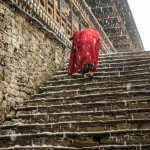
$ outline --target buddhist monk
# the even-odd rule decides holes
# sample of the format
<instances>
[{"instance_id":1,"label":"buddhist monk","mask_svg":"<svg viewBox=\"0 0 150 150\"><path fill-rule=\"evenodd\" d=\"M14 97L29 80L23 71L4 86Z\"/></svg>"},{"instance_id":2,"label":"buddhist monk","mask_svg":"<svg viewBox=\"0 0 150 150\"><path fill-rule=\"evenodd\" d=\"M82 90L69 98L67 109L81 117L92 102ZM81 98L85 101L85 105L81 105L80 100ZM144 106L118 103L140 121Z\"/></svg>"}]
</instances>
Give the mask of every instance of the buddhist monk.
<instances>
[{"instance_id":1,"label":"buddhist monk","mask_svg":"<svg viewBox=\"0 0 150 150\"><path fill-rule=\"evenodd\" d=\"M90 29L86 29L79 31L75 32L70 38L70 40L73 40L72 43L71 51L70 56L68 71L68 75L71 75L77 72L79 71L77 70L81 70L82 77L84 77L84 75L86 72L91 80L93 77L93 71L95 71L97 67L99 53L100 47L100 36L96 29L94 28L88 28Z\"/></svg>"}]
</instances>

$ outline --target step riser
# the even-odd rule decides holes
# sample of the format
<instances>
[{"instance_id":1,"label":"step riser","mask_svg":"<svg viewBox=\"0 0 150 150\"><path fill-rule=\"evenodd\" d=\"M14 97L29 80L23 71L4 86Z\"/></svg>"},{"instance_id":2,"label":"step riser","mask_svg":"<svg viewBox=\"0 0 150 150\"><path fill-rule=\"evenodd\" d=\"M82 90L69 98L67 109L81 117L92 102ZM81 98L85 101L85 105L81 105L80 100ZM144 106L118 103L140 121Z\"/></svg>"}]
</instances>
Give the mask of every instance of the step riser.
<instances>
[{"instance_id":1,"label":"step riser","mask_svg":"<svg viewBox=\"0 0 150 150\"><path fill-rule=\"evenodd\" d=\"M91 123L87 123L89 122L83 123L66 123L58 124L46 125L42 125L20 126L9 129L2 129L4 130L0 132L1 135L7 135L12 133L13 132L17 134L22 133L28 134L32 133L32 134L40 132L48 132L46 131L53 132L88 132L93 132L102 131L102 132L107 130L108 131L116 130L121 129L119 130L130 129L143 129L150 125L150 121L144 122L146 121L137 121L129 123L125 122L127 121L120 122L122 123L117 123L117 120L116 123L96 123L97 122Z\"/></svg>"},{"instance_id":2,"label":"step riser","mask_svg":"<svg viewBox=\"0 0 150 150\"><path fill-rule=\"evenodd\" d=\"M98 63L99 64L112 64L112 63L116 64L116 63L120 64L124 64L133 63L145 61L146 62L150 60L150 56L144 56L142 57L135 57L137 58L133 57L128 57L125 59L124 59L120 57L112 58L114 57L110 58L111 57L105 58L99 58ZM67 63L64 65L65 67L69 65L69 63Z\"/></svg>"},{"instance_id":3,"label":"step riser","mask_svg":"<svg viewBox=\"0 0 150 150\"><path fill-rule=\"evenodd\" d=\"M118 67L120 66L116 67L108 67L104 68L104 67L99 68L99 66L96 71L97 72L101 72L106 71L104 72L118 71L128 71L140 69L150 70L150 66L149 68L150 64L142 64L144 65L139 66L141 65L130 66ZM67 70L62 71L64 72L60 71L56 73L58 75L67 74Z\"/></svg>"},{"instance_id":4,"label":"step riser","mask_svg":"<svg viewBox=\"0 0 150 150\"><path fill-rule=\"evenodd\" d=\"M116 101L121 101L125 100L129 101L132 100L145 99L149 99L150 97L150 95L146 93L141 95L137 93L125 93L127 94L117 95L118 94L104 96L104 95L102 96L98 95L100 96L95 96L91 97L93 96L85 97L76 97L68 99L63 99L65 100L60 99L48 100L49 99L44 100L40 99L42 100L29 101L25 104L27 105L32 106L40 106L38 105L46 106L66 104L75 103L82 103L97 102L101 102L103 101L108 102L113 101L111 100L118 102Z\"/></svg>"},{"instance_id":5,"label":"step riser","mask_svg":"<svg viewBox=\"0 0 150 150\"><path fill-rule=\"evenodd\" d=\"M73 121L99 121L103 120L104 121L118 119L149 119L150 117L150 112L148 112L145 110L139 110L138 113L134 110L135 111L131 110L133 111L127 110L129 111L116 111L108 112L110 111L104 112L94 112L88 113L87 111L86 115L83 111L83 113L71 114L61 114L63 113L56 115L48 114L42 115L44 114L38 115L40 114L21 116L16 117L19 119L24 119L28 124L35 123L47 123L56 122Z\"/></svg>"},{"instance_id":6,"label":"step riser","mask_svg":"<svg viewBox=\"0 0 150 150\"><path fill-rule=\"evenodd\" d=\"M126 76L109 76L107 77L103 76L105 77L98 76L100 77L95 76L93 80L92 79L91 83L98 82L106 81L106 82L110 81L109 82L117 81L122 82L127 82L127 81L129 82L133 80L149 79L150 77L150 73L146 74L136 74L130 75L130 74ZM58 80L57 82L55 81L47 83L47 85L51 86L62 85L78 84L80 83L81 84L85 84L86 82L90 82L90 79L88 78L79 78L81 79L67 80Z\"/></svg>"},{"instance_id":7,"label":"step riser","mask_svg":"<svg viewBox=\"0 0 150 150\"><path fill-rule=\"evenodd\" d=\"M101 77L105 76L103 77L112 76L128 76L126 75L134 74L140 74L145 72L146 74L149 73L147 70L134 70L136 71L131 71L130 70L130 74L129 73L129 72L122 72L118 71L112 72L96 72L94 73L94 77L97 76L103 76ZM67 74L63 74L65 75L55 76L51 79L55 80L68 79L68 75ZM72 75L72 77L70 77L74 79L81 78L82 78L81 74L75 74L77 75ZM86 75L87 77L89 76L87 75Z\"/></svg>"},{"instance_id":8,"label":"step riser","mask_svg":"<svg viewBox=\"0 0 150 150\"><path fill-rule=\"evenodd\" d=\"M81 90L71 91L58 92L52 93L51 92L43 93L36 95L35 94L33 98L43 98L47 97L52 98L69 97L73 97L77 95L85 95L94 94L107 93L105 94L109 93L107 94L112 93L119 93L131 91L135 91L138 90L136 91L150 90L150 85L146 85L144 86L136 86L138 87L134 86L136 87L130 86L123 87L121 88L122 87L118 88L120 87L116 88L118 87L114 88L110 88L106 89L108 88L101 89L95 88L97 89L89 89L89 90L87 89L86 91L82 90L81 92Z\"/></svg>"},{"instance_id":9,"label":"step riser","mask_svg":"<svg viewBox=\"0 0 150 150\"><path fill-rule=\"evenodd\" d=\"M80 148L73 148L69 147L71 148L67 147L68 148L64 147L60 147L62 148L55 146L57 147L52 148L51 146L30 146L23 148L25 147L18 147L20 148L14 147L7 149L8 148L0 149L1 150L36 150L34 149L43 150L61 150L59 149L64 150L101 150L99 149L106 150L117 150L115 149L120 150L141 150L139 149L144 150L150 150L150 148L149 144L144 145L143 143L143 145L139 144L135 144L129 145L121 144L123 145L111 145L99 146Z\"/></svg>"},{"instance_id":10,"label":"step riser","mask_svg":"<svg viewBox=\"0 0 150 150\"><path fill-rule=\"evenodd\" d=\"M111 133L105 134L95 135L95 138L90 135L64 135L51 135L37 136L38 135L32 136L20 136L15 138L16 141L11 141L10 138L3 139L0 141L0 145L4 145L2 147L14 146L16 142L17 143L20 143L21 146L30 145L30 146L34 144L34 145L38 145L42 146L43 144L47 145L51 145L55 146L59 145L66 146L70 147L71 146L79 148L81 147L94 146L98 146L99 144L99 142L95 140L94 140L97 136L100 140L100 145L103 144L105 145L110 144L120 144L125 145L135 144L139 144L139 142L145 144L149 144L150 142L150 133L148 132L142 132L138 131L140 132L122 133L119 134L119 135L115 133L116 134L109 134ZM138 136L136 135L141 134ZM146 137L147 139L147 140L145 139Z\"/></svg>"},{"instance_id":11,"label":"step riser","mask_svg":"<svg viewBox=\"0 0 150 150\"><path fill-rule=\"evenodd\" d=\"M145 51L143 52L139 52L129 53L131 52L127 53L121 53L107 54L99 54L99 58L102 59L114 59L118 58L125 59L132 58L136 58L140 57L138 58L145 57L149 57L150 53L150 51Z\"/></svg>"},{"instance_id":12,"label":"step riser","mask_svg":"<svg viewBox=\"0 0 150 150\"><path fill-rule=\"evenodd\" d=\"M110 54L105 55L101 54L99 55L99 59L102 59L105 60L103 59L110 60L108 59L112 60L119 59L124 59L124 60L128 59L132 59L143 58L143 57L148 58L150 57L150 52L143 54L134 54L136 53L132 54L133 53L127 54L122 54L124 53L119 54L115 54L111 55L113 54L108 55Z\"/></svg>"},{"instance_id":13,"label":"step riser","mask_svg":"<svg viewBox=\"0 0 150 150\"><path fill-rule=\"evenodd\" d=\"M103 58L99 58L99 62L102 63L126 63L130 62L141 61L150 60L150 56L145 56L141 57L126 57L124 60L122 57L118 57L114 58L113 57Z\"/></svg>"},{"instance_id":14,"label":"step riser","mask_svg":"<svg viewBox=\"0 0 150 150\"><path fill-rule=\"evenodd\" d=\"M117 103L111 104L112 103L106 104L108 103L104 104L105 103L101 104L97 104L93 105L94 104L84 105L75 105L55 107L45 108L47 107L42 107L26 108L23 110L21 109L16 111L19 111L16 113L21 114L34 114L39 112L42 113L52 113L57 112L55 113L66 112L85 111L99 111L104 110L102 111L116 110L125 109L146 108L150 108L150 101L146 102L142 102L134 101L136 102L131 103L133 102L124 102L116 104Z\"/></svg>"},{"instance_id":15,"label":"step riser","mask_svg":"<svg viewBox=\"0 0 150 150\"><path fill-rule=\"evenodd\" d=\"M133 86L143 84L147 85L146 84L150 83L150 80L140 80L142 81L138 80L140 81L131 81L130 83L126 82L127 83L123 82L111 82L113 83L109 82L102 82L96 83L96 82L92 84L91 82L91 84L87 83L86 85L84 84L73 85L60 87L60 86L49 87L49 86L42 88L40 88L40 93L46 92L48 91L55 92L53 91L69 90L83 90L87 88L88 86L88 89L97 88L108 88L112 87L110 88L115 87L113 88L121 86L124 87L126 86L127 88L129 85Z\"/></svg>"},{"instance_id":16,"label":"step riser","mask_svg":"<svg viewBox=\"0 0 150 150\"><path fill-rule=\"evenodd\" d=\"M138 66L143 65L149 65L150 60L145 60L147 61L139 61L135 62L123 63L98 63L97 69L98 68L103 68L108 67L106 68L111 67L125 67L132 66L132 67L136 66L140 65ZM62 70L68 70L68 65L67 65L63 67Z\"/></svg>"}]
</instances>

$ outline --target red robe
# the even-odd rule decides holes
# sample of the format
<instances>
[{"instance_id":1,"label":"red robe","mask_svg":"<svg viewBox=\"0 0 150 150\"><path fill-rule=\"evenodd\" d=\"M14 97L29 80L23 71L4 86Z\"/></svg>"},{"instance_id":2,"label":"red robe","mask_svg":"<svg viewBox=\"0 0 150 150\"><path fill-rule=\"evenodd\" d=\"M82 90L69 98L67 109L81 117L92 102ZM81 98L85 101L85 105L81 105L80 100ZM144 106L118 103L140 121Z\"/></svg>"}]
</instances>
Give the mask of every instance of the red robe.
<instances>
[{"instance_id":1,"label":"red robe","mask_svg":"<svg viewBox=\"0 0 150 150\"><path fill-rule=\"evenodd\" d=\"M70 38L70 40L73 40L72 45L70 56L68 71L68 75L72 75L72 74L77 72L80 68L86 64L93 64L94 69L98 68L97 67L99 53L100 45L100 36L96 29L94 28L88 28L90 29L86 29L79 31L75 32Z\"/></svg>"}]
</instances>

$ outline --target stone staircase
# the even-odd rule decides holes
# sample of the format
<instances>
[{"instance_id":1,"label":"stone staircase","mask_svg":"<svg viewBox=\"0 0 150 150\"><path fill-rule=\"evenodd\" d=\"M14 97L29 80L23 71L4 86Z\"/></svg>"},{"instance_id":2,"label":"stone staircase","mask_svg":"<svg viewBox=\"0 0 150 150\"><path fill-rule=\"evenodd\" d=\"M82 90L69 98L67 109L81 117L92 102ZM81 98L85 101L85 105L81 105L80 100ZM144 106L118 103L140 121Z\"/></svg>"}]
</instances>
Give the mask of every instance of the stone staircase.
<instances>
[{"instance_id":1,"label":"stone staircase","mask_svg":"<svg viewBox=\"0 0 150 150\"><path fill-rule=\"evenodd\" d=\"M82 79L78 73L72 76L72 78L67 76L67 64L54 76L52 81L48 81L45 87L41 87L38 94L33 95L33 97L25 102L24 107L16 108L15 113L15 117L8 117L6 122L0 126L0 150L58 150L56 149L64 150L150 150L150 52L136 52L132 53L120 53L116 54L100 55L99 60L98 68L92 81L91 82L87 77Z\"/></svg>"}]
</instances>

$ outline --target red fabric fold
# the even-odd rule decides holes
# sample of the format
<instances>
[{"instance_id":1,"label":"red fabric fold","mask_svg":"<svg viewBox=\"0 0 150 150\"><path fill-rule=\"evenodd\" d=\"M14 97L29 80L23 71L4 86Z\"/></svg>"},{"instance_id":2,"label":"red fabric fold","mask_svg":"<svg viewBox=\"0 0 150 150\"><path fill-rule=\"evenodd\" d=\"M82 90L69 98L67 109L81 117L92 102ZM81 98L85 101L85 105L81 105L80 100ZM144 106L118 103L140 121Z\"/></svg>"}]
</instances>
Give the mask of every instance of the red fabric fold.
<instances>
[{"instance_id":1,"label":"red fabric fold","mask_svg":"<svg viewBox=\"0 0 150 150\"><path fill-rule=\"evenodd\" d=\"M79 31L75 32L72 36L71 34L70 40L73 40L70 55L70 57L68 69L68 75L72 75L72 74L77 72L80 68L86 64L93 64L94 69L96 70L98 61L99 50L100 48L100 36L96 29L94 28L88 28L90 29L86 29Z\"/></svg>"}]
</instances>

